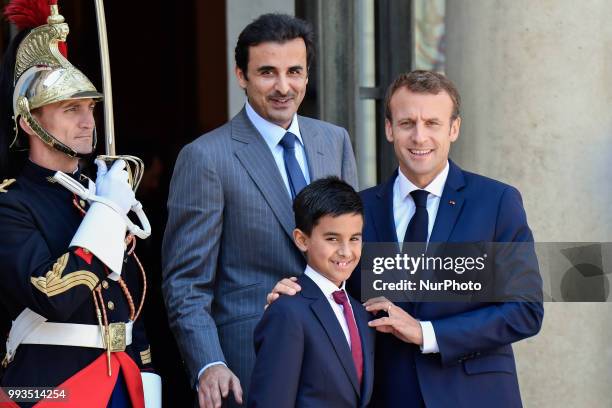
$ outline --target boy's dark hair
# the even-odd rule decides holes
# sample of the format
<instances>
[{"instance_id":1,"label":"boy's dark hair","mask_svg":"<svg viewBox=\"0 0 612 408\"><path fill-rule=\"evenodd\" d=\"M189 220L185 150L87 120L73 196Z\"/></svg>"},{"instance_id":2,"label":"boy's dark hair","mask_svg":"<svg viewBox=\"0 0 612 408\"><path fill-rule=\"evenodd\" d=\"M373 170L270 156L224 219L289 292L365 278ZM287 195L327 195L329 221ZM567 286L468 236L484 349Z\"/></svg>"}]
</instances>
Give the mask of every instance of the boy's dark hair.
<instances>
[{"instance_id":1,"label":"boy's dark hair","mask_svg":"<svg viewBox=\"0 0 612 408\"><path fill-rule=\"evenodd\" d=\"M363 217L363 205L359 194L347 183L334 176L319 179L306 186L296 197L294 201L293 206L296 227L309 236L313 229L318 223L319 219L327 215L334 217L346 214L358 214Z\"/></svg>"},{"instance_id":2,"label":"boy's dark hair","mask_svg":"<svg viewBox=\"0 0 612 408\"><path fill-rule=\"evenodd\" d=\"M285 14L272 13L262 15L245 27L239 36L235 49L235 59L236 65L243 73L247 80L247 69L249 58L249 47L257 45L266 42L272 42L283 43L298 38L302 38L306 46L307 58L307 67L304 67L308 70L314 57L313 30L311 25L307 22L301 19Z\"/></svg>"}]
</instances>

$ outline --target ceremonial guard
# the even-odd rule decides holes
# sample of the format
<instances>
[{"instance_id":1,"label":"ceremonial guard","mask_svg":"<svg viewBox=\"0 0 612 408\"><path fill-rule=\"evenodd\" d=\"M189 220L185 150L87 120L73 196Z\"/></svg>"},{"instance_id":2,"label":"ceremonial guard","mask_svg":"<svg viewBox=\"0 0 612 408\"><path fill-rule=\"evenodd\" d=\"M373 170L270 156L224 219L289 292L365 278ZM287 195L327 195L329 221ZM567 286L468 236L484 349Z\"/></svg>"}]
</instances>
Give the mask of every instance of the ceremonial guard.
<instances>
[{"instance_id":1,"label":"ceremonial guard","mask_svg":"<svg viewBox=\"0 0 612 408\"><path fill-rule=\"evenodd\" d=\"M146 237L150 229L134 193L139 177L130 156L96 158L98 169L95 183L80 172L79 160L90 160L97 143L93 107L103 97L88 79L66 59L65 47L68 26L58 11L57 1L22 0L11 2L4 11L7 18L21 30L4 56L2 78L3 111L13 110L3 118L0 143L12 150L29 149L18 175L0 182L0 304L12 322L0 373L5 398L24 402L0 402L0 406L123 407L145 407L159 406L161 383L152 370L150 348L145 334L141 312L146 291L145 274L135 253L136 236ZM127 217L131 210L136 212L144 228L138 227Z\"/></svg>"}]
</instances>

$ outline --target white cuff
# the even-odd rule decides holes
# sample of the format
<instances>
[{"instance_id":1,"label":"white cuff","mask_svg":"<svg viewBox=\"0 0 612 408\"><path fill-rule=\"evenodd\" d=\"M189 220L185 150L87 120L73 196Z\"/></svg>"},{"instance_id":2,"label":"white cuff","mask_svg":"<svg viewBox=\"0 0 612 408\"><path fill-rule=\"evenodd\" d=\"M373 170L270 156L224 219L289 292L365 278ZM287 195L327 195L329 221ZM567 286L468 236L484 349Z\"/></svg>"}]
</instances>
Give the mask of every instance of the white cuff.
<instances>
[{"instance_id":1,"label":"white cuff","mask_svg":"<svg viewBox=\"0 0 612 408\"><path fill-rule=\"evenodd\" d=\"M162 408L162 386L161 377L155 373L145 372L141 372L142 381L143 383L144 399L144 403L145 408Z\"/></svg>"},{"instance_id":2,"label":"white cuff","mask_svg":"<svg viewBox=\"0 0 612 408\"><path fill-rule=\"evenodd\" d=\"M432 323L429 321L419 321L422 329L423 345L419 348L421 348L422 353L426 354L431 353L438 353L439 349L436 338L434 329Z\"/></svg>"},{"instance_id":3,"label":"white cuff","mask_svg":"<svg viewBox=\"0 0 612 408\"><path fill-rule=\"evenodd\" d=\"M126 224L122 216L106 205L95 201L88 210L70 244L71 247L80 247L88 250L92 253L110 269L111 273L108 277L113 280L118 280L121 274L125 249Z\"/></svg>"},{"instance_id":4,"label":"white cuff","mask_svg":"<svg viewBox=\"0 0 612 408\"><path fill-rule=\"evenodd\" d=\"M202 375L206 369L212 366L219 365L223 365L226 367L227 367L226 363L222 361L217 361L208 364L203 367L198 373L196 384L196 391L198 391L199 387L199 380Z\"/></svg>"}]
</instances>

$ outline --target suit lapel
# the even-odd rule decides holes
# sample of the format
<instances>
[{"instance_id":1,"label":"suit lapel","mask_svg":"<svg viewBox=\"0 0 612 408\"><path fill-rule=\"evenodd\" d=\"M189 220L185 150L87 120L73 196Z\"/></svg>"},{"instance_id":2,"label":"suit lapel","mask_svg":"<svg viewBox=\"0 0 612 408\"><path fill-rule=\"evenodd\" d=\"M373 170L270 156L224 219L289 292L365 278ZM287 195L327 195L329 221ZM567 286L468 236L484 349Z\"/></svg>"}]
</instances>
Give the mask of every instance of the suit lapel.
<instances>
[{"instance_id":1,"label":"suit lapel","mask_svg":"<svg viewBox=\"0 0 612 408\"><path fill-rule=\"evenodd\" d=\"M465 186L465 181L461 169L451 161L449 159L449 172L440 201L436 218L429 242L436 243L440 245L434 245L435 250L429 247L427 252L429 256L437 256L444 253L444 245L448 240L452 232L460 214L464 204L464 199L463 194L460 190ZM419 301L425 293L422 293L414 304L413 316L418 317L420 314L420 307L426 303ZM421 279L426 280L436 280L435 273L429 270L424 270Z\"/></svg>"},{"instance_id":2,"label":"suit lapel","mask_svg":"<svg viewBox=\"0 0 612 408\"><path fill-rule=\"evenodd\" d=\"M449 160L449 172L440 202L433 230L430 238L430 242L447 242L461 212L464 202L463 194L459 191L465 186L465 181L461 169Z\"/></svg>"},{"instance_id":3,"label":"suit lapel","mask_svg":"<svg viewBox=\"0 0 612 408\"><path fill-rule=\"evenodd\" d=\"M370 242L388 242L386 243L398 242L397 234L395 228L395 224L393 210L393 187L397 174L397 169L384 185L382 185L376 195L377 199L373 205L372 212L371 212L377 237Z\"/></svg>"},{"instance_id":4,"label":"suit lapel","mask_svg":"<svg viewBox=\"0 0 612 408\"><path fill-rule=\"evenodd\" d=\"M306 276L301 276L299 282L302 287L301 294L305 297L310 298L314 300L310 306L313 312L325 330L343 368L350 380L357 395L361 395L356 370L348 343L336 316L329 303L321 291L311 279Z\"/></svg>"},{"instance_id":5,"label":"suit lapel","mask_svg":"<svg viewBox=\"0 0 612 408\"><path fill-rule=\"evenodd\" d=\"M309 123L308 120L300 116L298 117L298 121L306 155L311 182L332 173L332 172L326 170L326 164L325 147L323 144L323 139L316 128Z\"/></svg>"},{"instance_id":6,"label":"suit lapel","mask_svg":"<svg viewBox=\"0 0 612 408\"><path fill-rule=\"evenodd\" d=\"M366 242L375 242L391 244L395 242L396 246L393 250L394 254L399 253L400 249L395 224L393 202L394 185L398 174L396 170L383 186L382 185L376 194L376 199L371 211L376 233L375 239L369 239L372 237L365 237ZM399 281L404 278L399 270L395 269L388 272L393 276L395 281ZM400 292L406 302L410 302L411 298L408 292Z\"/></svg>"},{"instance_id":7,"label":"suit lapel","mask_svg":"<svg viewBox=\"0 0 612 408\"><path fill-rule=\"evenodd\" d=\"M263 138L249 120L244 109L231 120L231 137L240 143L234 153L259 189L287 234L291 239L294 221L290 198L273 156Z\"/></svg>"},{"instance_id":8,"label":"suit lapel","mask_svg":"<svg viewBox=\"0 0 612 408\"><path fill-rule=\"evenodd\" d=\"M363 355L363 371L361 400L368 400L371 392L371 385L373 384L374 370L374 354L369 351L374 350L374 330L368 326L368 322L370 319L370 314L364 310L362 306L352 299L350 299L361 340Z\"/></svg>"}]
</instances>

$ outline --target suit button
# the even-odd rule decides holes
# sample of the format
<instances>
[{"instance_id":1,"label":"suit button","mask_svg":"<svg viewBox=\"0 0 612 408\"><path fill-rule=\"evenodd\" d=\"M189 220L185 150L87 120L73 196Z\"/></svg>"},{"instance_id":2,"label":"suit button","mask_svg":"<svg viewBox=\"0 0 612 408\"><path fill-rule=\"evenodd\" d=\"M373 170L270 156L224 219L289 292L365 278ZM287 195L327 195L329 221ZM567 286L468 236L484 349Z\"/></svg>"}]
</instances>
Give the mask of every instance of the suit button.
<instances>
[{"instance_id":1,"label":"suit button","mask_svg":"<svg viewBox=\"0 0 612 408\"><path fill-rule=\"evenodd\" d=\"M110 310L114 310L115 306L113 302L111 301L109 301L107 305L108 309Z\"/></svg>"},{"instance_id":2,"label":"suit button","mask_svg":"<svg viewBox=\"0 0 612 408\"><path fill-rule=\"evenodd\" d=\"M84 248L83 249L83 253L85 254L89 254L89 250Z\"/></svg>"},{"instance_id":3,"label":"suit button","mask_svg":"<svg viewBox=\"0 0 612 408\"><path fill-rule=\"evenodd\" d=\"M84 208L86 203L85 202L84 200L80 200L79 203L80 207L83 207Z\"/></svg>"},{"instance_id":4,"label":"suit button","mask_svg":"<svg viewBox=\"0 0 612 408\"><path fill-rule=\"evenodd\" d=\"M104 289L108 289L109 287L109 285L107 281L105 280L103 280L101 284Z\"/></svg>"}]
</instances>

